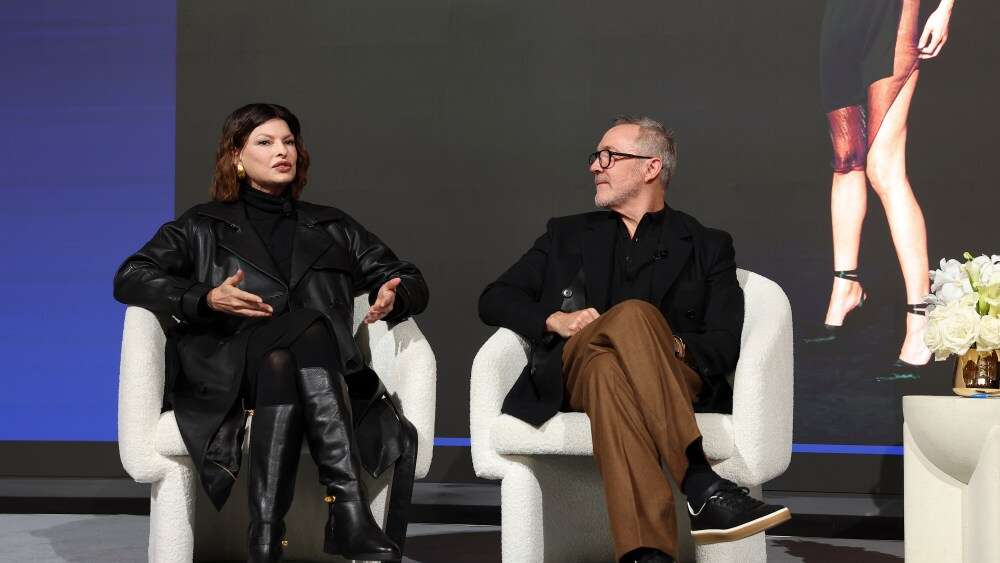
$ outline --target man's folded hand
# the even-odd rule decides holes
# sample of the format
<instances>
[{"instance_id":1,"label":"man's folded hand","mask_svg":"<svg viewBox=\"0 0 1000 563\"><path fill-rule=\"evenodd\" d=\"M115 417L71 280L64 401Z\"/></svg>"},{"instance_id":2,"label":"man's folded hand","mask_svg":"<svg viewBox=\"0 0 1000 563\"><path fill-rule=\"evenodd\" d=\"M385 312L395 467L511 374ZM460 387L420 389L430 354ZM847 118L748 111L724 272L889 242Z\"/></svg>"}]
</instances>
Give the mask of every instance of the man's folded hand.
<instances>
[{"instance_id":1,"label":"man's folded hand","mask_svg":"<svg viewBox=\"0 0 1000 563\"><path fill-rule=\"evenodd\" d=\"M570 313L566 313L558 311L550 315L546 320L546 331L554 332L565 338L569 338L581 330L599 317L598 311L592 307L582 310Z\"/></svg>"}]
</instances>

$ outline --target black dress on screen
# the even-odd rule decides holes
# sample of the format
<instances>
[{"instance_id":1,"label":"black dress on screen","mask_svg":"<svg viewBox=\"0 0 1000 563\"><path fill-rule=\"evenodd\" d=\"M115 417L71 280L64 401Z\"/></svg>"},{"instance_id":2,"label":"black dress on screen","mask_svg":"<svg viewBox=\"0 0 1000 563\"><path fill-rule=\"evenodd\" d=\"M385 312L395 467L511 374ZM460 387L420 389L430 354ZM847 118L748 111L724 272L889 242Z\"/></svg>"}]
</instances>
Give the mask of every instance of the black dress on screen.
<instances>
[{"instance_id":1,"label":"black dress on screen","mask_svg":"<svg viewBox=\"0 0 1000 563\"><path fill-rule=\"evenodd\" d=\"M821 74L820 78L822 103L828 118L833 151L832 168L838 173L865 169L867 154L887 114L907 81L919 65L918 44L921 29L920 0L827 0L821 34L820 63Z\"/></svg>"}]
</instances>

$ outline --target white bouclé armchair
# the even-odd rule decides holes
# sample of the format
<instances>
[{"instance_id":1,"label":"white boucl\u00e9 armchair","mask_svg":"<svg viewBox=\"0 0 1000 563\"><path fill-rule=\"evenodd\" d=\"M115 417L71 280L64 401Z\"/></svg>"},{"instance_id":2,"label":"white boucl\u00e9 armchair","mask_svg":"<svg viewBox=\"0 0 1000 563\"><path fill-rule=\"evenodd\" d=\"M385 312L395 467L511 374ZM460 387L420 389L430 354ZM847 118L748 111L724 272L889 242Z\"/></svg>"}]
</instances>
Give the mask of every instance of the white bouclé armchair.
<instances>
[{"instance_id":1,"label":"white boucl\u00e9 armchair","mask_svg":"<svg viewBox=\"0 0 1000 563\"><path fill-rule=\"evenodd\" d=\"M594 461L589 418L583 413L559 413L538 429L500 411L503 399L528 361L526 341L507 329L499 329L479 350L472 367L470 418L472 458L477 476L501 480L502 548L504 563L606 563L613 560L613 549L600 478ZM734 405L733 414L697 413L706 454L717 473L760 494L760 485L784 472L790 460L792 443L793 346L791 309L787 297L777 284L752 272L739 270L737 274L746 302L740 357L734 376ZM740 541L693 547L682 496L676 493L681 549L680 560L719 563L753 563L766 561L766 547L763 532Z\"/></svg>"},{"instance_id":2,"label":"white boucl\u00e9 armchair","mask_svg":"<svg viewBox=\"0 0 1000 563\"><path fill-rule=\"evenodd\" d=\"M222 512L216 512L202 490L172 412L160 413L163 395L165 335L156 316L143 308L127 307L121 355L118 424L119 449L124 468L135 481L152 484L148 560L152 563L189 563L193 560L245 560L245 534L247 525L246 488L242 474ZM366 295L355 300L354 325L357 342L400 408L419 433L415 478L425 477L430 467L433 442L436 393L436 360L429 345L412 318L389 329L384 321L362 326L359 322L369 307ZM304 448L297 478L295 500L286 521L289 544L285 551L288 559L318 561L340 561L322 552L322 536L327 510L315 465ZM365 479L376 520L383 521L392 475L391 469L376 481Z\"/></svg>"}]
</instances>

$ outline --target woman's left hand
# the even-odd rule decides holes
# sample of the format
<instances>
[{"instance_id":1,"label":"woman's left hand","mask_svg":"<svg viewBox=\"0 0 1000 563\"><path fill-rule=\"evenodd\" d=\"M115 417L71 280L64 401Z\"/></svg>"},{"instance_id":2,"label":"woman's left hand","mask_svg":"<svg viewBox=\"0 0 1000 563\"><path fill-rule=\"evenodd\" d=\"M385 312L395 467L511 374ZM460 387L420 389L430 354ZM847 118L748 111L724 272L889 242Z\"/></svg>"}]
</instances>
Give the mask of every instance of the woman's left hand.
<instances>
[{"instance_id":1,"label":"woman's left hand","mask_svg":"<svg viewBox=\"0 0 1000 563\"><path fill-rule=\"evenodd\" d=\"M937 56L947 41L949 32L949 25L951 14L951 10L944 7L940 7L929 16L922 34L918 43L919 54L918 59L930 59Z\"/></svg>"},{"instance_id":2,"label":"woman's left hand","mask_svg":"<svg viewBox=\"0 0 1000 563\"><path fill-rule=\"evenodd\" d=\"M362 321L367 324L373 323L383 318L392 311L395 299L397 286L401 283L401 278L393 278L382 285L377 295L376 299Z\"/></svg>"}]
</instances>

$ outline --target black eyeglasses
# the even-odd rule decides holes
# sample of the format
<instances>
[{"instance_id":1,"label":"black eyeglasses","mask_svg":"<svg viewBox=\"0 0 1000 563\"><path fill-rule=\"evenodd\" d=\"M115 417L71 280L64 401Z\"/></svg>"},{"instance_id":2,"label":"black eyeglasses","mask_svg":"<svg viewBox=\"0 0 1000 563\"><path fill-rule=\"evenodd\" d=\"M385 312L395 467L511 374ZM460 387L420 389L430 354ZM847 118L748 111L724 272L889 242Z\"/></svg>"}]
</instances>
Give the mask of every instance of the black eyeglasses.
<instances>
[{"instance_id":1,"label":"black eyeglasses","mask_svg":"<svg viewBox=\"0 0 1000 563\"><path fill-rule=\"evenodd\" d=\"M629 158L650 159L656 157L637 155L612 151L607 149L603 149L590 154L588 162L588 166L591 166L595 161L599 160L600 166L603 168L608 168L612 162L612 157L621 157L616 159Z\"/></svg>"}]
</instances>

